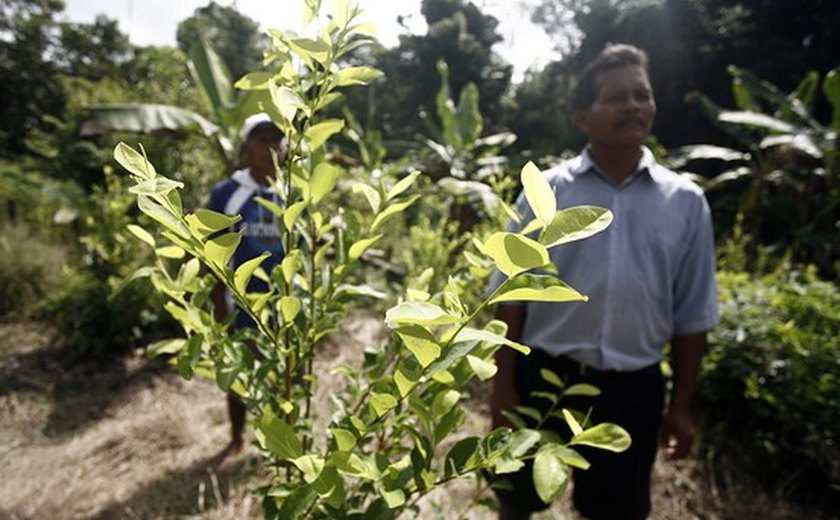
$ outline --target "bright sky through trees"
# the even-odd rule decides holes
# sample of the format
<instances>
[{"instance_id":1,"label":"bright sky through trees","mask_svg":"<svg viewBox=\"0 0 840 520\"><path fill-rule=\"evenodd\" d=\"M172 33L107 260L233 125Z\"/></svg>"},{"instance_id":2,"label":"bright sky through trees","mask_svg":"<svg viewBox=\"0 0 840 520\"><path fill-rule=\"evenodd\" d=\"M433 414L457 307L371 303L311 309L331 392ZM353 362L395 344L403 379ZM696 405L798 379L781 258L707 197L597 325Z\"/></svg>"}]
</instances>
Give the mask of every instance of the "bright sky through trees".
<instances>
[{"instance_id":1,"label":"bright sky through trees","mask_svg":"<svg viewBox=\"0 0 840 520\"><path fill-rule=\"evenodd\" d=\"M174 45L177 24L192 15L195 9L207 4L209 0L91 0L66 0L65 13L72 22L92 22L97 14L105 14L110 18L117 19L120 27L136 45ZM515 67L516 82L530 65L543 65L554 58L551 42L542 29L530 22L530 13L535 0L476 0L476 4L485 13L495 16L500 21L499 32L505 40L495 46L494 50ZM420 11L420 0L360 0L365 13L364 17L377 25L379 30L378 38L386 47L398 44L398 36L408 30L421 35L427 27ZM301 1L296 0L217 0L220 5L230 5L260 23L263 28L295 28L300 26ZM398 15L403 17L405 27L401 27L397 22Z\"/></svg>"}]
</instances>

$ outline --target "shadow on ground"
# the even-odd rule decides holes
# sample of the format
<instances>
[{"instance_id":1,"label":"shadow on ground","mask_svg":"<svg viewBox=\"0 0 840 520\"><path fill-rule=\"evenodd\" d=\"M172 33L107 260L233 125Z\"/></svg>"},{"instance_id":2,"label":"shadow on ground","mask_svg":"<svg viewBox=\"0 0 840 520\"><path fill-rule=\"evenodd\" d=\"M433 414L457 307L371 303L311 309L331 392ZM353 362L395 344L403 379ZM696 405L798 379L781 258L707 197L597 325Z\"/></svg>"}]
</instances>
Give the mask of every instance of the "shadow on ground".
<instances>
[{"instance_id":1,"label":"shadow on ground","mask_svg":"<svg viewBox=\"0 0 840 520\"><path fill-rule=\"evenodd\" d=\"M125 395L129 395L142 385L151 385L154 377L169 369L163 360L139 360L130 356L106 361L91 361L75 359L60 349L52 347L33 351L8 353L0 359L0 398L13 394L27 394L45 397L50 408L42 433L52 439L74 434L108 415L111 405ZM138 366L133 371L129 366Z\"/></svg>"},{"instance_id":2,"label":"shadow on ground","mask_svg":"<svg viewBox=\"0 0 840 520\"><path fill-rule=\"evenodd\" d=\"M91 519L96 520L113 520L129 518L145 518L180 517L186 515L195 515L215 509L229 500L234 487L246 481L254 472L258 461L253 457L238 460L220 469L215 469L213 465L215 456L199 460L190 467L167 472L157 479L138 490L129 498L111 504ZM160 497L167 497L164 502Z\"/></svg>"}]
</instances>

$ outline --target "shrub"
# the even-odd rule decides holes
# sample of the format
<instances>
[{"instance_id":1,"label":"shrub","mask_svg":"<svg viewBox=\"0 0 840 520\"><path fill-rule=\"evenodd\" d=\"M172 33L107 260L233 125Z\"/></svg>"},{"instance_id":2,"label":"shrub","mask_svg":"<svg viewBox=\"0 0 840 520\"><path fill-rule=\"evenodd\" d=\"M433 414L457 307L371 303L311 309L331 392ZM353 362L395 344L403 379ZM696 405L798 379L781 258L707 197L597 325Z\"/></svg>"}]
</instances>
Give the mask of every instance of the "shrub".
<instances>
[{"instance_id":1,"label":"shrub","mask_svg":"<svg viewBox=\"0 0 840 520\"><path fill-rule=\"evenodd\" d=\"M159 298L148 283L133 283L121 290L118 297L112 297L117 280L103 281L92 275L89 270L65 269L61 287L47 298L44 308L56 331L56 341L74 357L90 359L105 359L124 354L133 348L143 345L145 339L171 326L172 320L161 316Z\"/></svg>"},{"instance_id":2,"label":"shrub","mask_svg":"<svg viewBox=\"0 0 840 520\"><path fill-rule=\"evenodd\" d=\"M722 322L711 335L710 349L704 360L704 374L699 386L697 402L704 416L707 459L718 466L743 468L747 474L760 475L763 483L800 496L828 496L829 488L840 485L840 354L840 297L836 285L816 279L813 272L788 271L757 278L742 272L719 272Z\"/></svg>"},{"instance_id":3,"label":"shrub","mask_svg":"<svg viewBox=\"0 0 840 520\"><path fill-rule=\"evenodd\" d=\"M43 298L59 285L61 269L66 255L63 247L52 244L26 227L20 226L4 226L0 235L0 319L26 319L35 313Z\"/></svg>"}]
</instances>

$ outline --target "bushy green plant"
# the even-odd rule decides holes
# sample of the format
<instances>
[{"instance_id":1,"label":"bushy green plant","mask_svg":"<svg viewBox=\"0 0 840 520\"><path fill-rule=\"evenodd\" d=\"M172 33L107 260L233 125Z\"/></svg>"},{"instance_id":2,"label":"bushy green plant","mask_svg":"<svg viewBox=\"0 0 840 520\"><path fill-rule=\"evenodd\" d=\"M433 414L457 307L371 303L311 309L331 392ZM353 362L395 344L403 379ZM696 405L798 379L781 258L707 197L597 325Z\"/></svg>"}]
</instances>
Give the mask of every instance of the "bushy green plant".
<instances>
[{"instance_id":1,"label":"bushy green plant","mask_svg":"<svg viewBox=\"0 0 840 520\"><path fill-rule=\"evenodd\" d=\"M324 202L345 171L326 160L322 145L345 125L343 119L319 119L321 109L339 96L338 87L369 82L380 74L367 67L338 67L337 58L366 40L367 26L355 22L360 10L343 1L331 2L331 19L314 38L273 31L273 49L267 54L275 69L246 75L237 85L244 88L269 90L273 103L263 107L288 137L288 153L274 183L283 204L263 200L259 203L276 215L286 255L269 273L260 267L267 252L233 269L227 264L242 237L226 230L238 219L203 209L185 215L178 192L180 184L157 173L144 154L120 143L114 157L131 173L140 210L159 224L162 232L131 226L132 233L155 250L157 262L140 270L167 299L166 309L183 327L186 337L158 342L149 351L172 354L183 377L200 373L214 378L220 389L238 394L255 418L255 433L272 478L261 491L267 518L394 518L404 511L415 511L418 499L449 481L485 470L498 475L520 469L523 458L535 458L534 480L541 497L548 502L559 496L568 481L569 466L587 467L573 446L583 444L621 452L630 444L626 432L613 424L580 425L568 411L555 410L570 423L574 436L564 440L543 436L534 430L497 429L482 437L458 434L466 415L461 388L473 378L488 379L496 372L492 354L499 348L513 348L527 353L528 348L504 338L504 325L497 321L475 329L475 320L489 304L516 300L579 301L586 298L551 274L535 273L535 269L553 272L547 248L594 234L611 223L611 214L603 208L581 207L556 211L555 198L542 174L531 164L522 171L523 184L537 218L525 228L539 239L499 231L470 245L477 264L491 262L510 278L475 308L465 307L458 278L468 274L451 272L445 287L432 293L427 285L418 284L384 315L391 334L387 344L366 349L363 366L338 369L348 384L333 395L335 409L326 428L316 426L311 397L320 377L312 371L316 342L337 328L351 300L367 297L368 289L346 283L365 251L382 239L386 223L412 205L420 195L410 191L419 174L412 174L391 185L372 179L354 184L355 193L370 207L371 220L344 227L338 209ZM253 319L256 328L231 330L214 320L208 296L217 281L226 285L239 309ZM247 292L247 284L254 275L269 283L269 292ZM319 2L305 1L307 19L318 18Z\"/></svg>"},{"instance_id":2,"label":"bushy green plant","mask_svg":"<svg viewBox=\"0 0 840 520\"><path fill-rule=\"evenodd\" d=\"M754 268L761 244L789 252L796 261L816 264L825 276L836 276L835 264L840 243L837 238L837 209L840 203L840 68L835 68L823 78L815 71L809 72L792 92L786 94L774 85L757 77L745 70L732 66L730 71L737 110L723 110L702 94L692 94L702 110L733 138L734 148L706 145L689 146L678 150L672 160L673 167L695 167L703 161L716 160L726 166L724 171L708 181L698 175L694 177L707 191L718 215L732 209L722 207L734 199L735 213L740 215L742 231L756 239L746 244L746 258L750 268ZM819 122L813 112L821 91L825 100L832 108L831 121Z\"/></svg>"},{"instance_id":3,"label":"bushy green plant","mask_svg":"<svg viewBox=\"0 0 840 520\"><path fill-rule=\"evenodd\" d=\"M116 175L111 167L104 167L105 184L93 186L87 201L79 207L76 225L81 233L75 252L76 261L61 271L61 285L46 296L44 309L47 317L54 325L57 342L75 356L101 359L120 355L132 348L142 345L144 337L171 331L171 320L159 311L160 299L148 283L130 283L133 271L151 255L131 237L126 228L133 219L132 214L134 197L125 191L125 179Z\"/></svg>"},{"instance_id":4,"label":"bushy green plant","mask_svg":"<svg viewBox=\"0 0 840 520\"><path fill-rule=\"evenodd\" d=\"M34 233L28 226L20 225L16 226L2 225L0 229L0 319L26 319L32 317L38 311L45 296L58 289L61 282L61 273L65 262L66 252L64 247L52 243L38 233Z\"/></svg>"},{"instance_id":5,"label":"bushy green plant","mask_svg":"<svg viewBox=\"0 0 840 520\"><path fill-rule=\"evenodd\" d=\"M703 373L698 390L697 405L702 410L706 451L709 460L729 463L742 470L744 475L758 475L767 484L787 486L784 490L802 497L827 497L831 488L840 485L840 368L840 292L835 284L818 280L812 272L780 272L757 278L746 273L722 271L718 276L721 293L722 323L712 332L709 350L704 360Z\"/></svg>"}]
</instances>

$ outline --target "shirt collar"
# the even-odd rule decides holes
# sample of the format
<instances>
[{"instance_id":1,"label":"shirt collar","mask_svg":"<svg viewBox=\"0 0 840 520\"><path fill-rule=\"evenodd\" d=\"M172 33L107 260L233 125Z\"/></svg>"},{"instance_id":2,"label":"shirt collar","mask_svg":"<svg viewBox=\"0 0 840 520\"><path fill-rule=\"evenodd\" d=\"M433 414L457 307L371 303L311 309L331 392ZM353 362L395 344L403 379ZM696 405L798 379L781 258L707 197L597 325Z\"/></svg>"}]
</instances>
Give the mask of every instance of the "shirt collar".
<instances>
[{"instance_id":1,"label":"shirt collar","mask_svg":"<svg viewBox=\"0 0 840 520\"><path fill-rule=\"evenodd\" d=\"M265 185L259 184L252 176L250 167L246 167L246 168L235 171L232 175L233 180L243 186L253 190L257 190L274 192L275 190L273 184Z\"/></svg>"},{"instance_id":2,"label":"shirt collar","mask_svg":"<svg viewBox=\"0 0 840 520\"><path fill-rule=\"evenodd\" d=\"M606 175L595 162L591 155L590 147L588 145L581 154L579 163L571 168L570 173L574 176L578 176L591 171L606 178ZM623 184L628 182L636 177L640 174L646 172L650 175L656 164L655 157L648 147L642 145L642 155L637 165L633 174L626 178Z\"/></svg>"}]
</instances>

